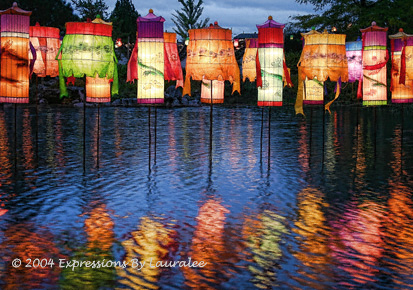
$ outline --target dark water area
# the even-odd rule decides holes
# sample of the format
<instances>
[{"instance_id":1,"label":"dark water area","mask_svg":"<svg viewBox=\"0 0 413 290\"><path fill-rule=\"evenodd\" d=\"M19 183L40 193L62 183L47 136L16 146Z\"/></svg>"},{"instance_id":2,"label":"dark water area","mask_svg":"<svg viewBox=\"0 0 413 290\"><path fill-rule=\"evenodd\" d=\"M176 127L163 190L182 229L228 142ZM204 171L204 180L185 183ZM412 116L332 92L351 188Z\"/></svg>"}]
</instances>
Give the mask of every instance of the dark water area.
<instances>
[{"instance_id":1,"label":"dark water area","mask_svg":"<svg viewBox=\"0 0 413 290\"><path fill-rule=\"evenodd\" d=\"M327 289L413 289L413 111L411 106L361 107L336 107L326 116L320 107L305 108L306 118L296 117L292 107L273 108L269 119L269 108L214 106L212 118L212 141L210 137L210 107L184 108L112 107L86 108L85 136L82 108L54 107L33 107L4 105L0 111L0 286L5 289ZM205 267L151 267L158 261L189 261L205 262ZM68 261L83 261L84 265L66 268ZM113 266L108 261L128 263L126 268ZM102 263L102 267L86 267L86 262ZM147 262L141 269L132 263L138 261ZM20 259L22 264L16 268L15 259Z\"/></svg>"}]
</instances>

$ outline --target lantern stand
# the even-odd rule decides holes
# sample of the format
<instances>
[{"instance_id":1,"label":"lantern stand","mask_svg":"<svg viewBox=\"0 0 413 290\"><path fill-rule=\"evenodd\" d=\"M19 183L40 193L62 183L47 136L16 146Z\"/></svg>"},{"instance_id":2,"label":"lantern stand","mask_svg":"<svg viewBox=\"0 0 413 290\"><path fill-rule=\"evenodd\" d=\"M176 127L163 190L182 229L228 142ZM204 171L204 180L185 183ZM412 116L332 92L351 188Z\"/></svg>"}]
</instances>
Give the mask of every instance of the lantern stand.
<instances>
[{"instance_id":1,"label":"lantern stand","mask_svg":"<svg viewBox=\"0 0 413 290\"><path fill-rule=\"evenodd\" d=\"M154 127L155 125L154 132L154 165L156 165L156 161L157 147L157 108L155 105L155 119L154 123L155 121Z\"/></svg>"},{"instance_id":2,"label":"lantern stand","mask_svg":"<svg viewBox=\"0 0 413 290\"><path fill-rule=\"evenodd\" d=\"M148 139L149 144L148 155L148 163L149 175L151 172L151 145L152 142L151 137L151 106L148 106Z\"/></svg>"},{"instance_id":3,"label":"lantern stand","mask_svg":"<svg viewBox=\"0 0 413 290\"><path fill-rule=\"evenodd\" d=\"M83 106L83 172L85 175L86 169L86 99L84 95Z\"/></svg>"},{"instance_id":4,"label":"lantern stand","mask_svg":"<svg viewBox=\"0 0 413 290\"><path fill-rule=\"evenodd\" d=\"M359 139L359 106L357 106L356 115L356 156L355 160L356 166L354 167L353 182L353 186L354 186L357 173L357 167L358 157Z\"/></svg>"},{"instance_id":5,"label":"lantern stand","mask_svg":"<svg viewBox=\"0 0 413 290\"><path fill-rule=\"evenodd\" d=\"M260 161L262 164L262 154L263 133L264 113L264 107L262 107L261 122L261 126L260 143Z\"/></svg>"},{"instance_id":6,"label":"lantern stand","mask_svg":"<svg viewBox=\"0 0 413 290\"><path fill-rule=\"evenodd\" d=\"M15 176L17 172L17 106L15 102L14 104L14 172Z\"/></svg>"},{"instance_id":7,"label":"lantern stand","mask_svg":"<svg viewBox=\"0 0 413 290\"><path fill-rule=\"evenodd\" d=\"M325 104L324 89L323 92L323 105L321 108L322 118L322 129L323 127L322 134L322 160L321 173L325 172L324 171L325 155L325 108Z\"/></svg>"},{"instance_id":8,"label":"lantern stand","mask_svg":"<svg viewBox=\"0 0 413 290\"><path fill-rule=\"evenodd\" d=\"M374 106L373 112L374 116L374 160L376 165L376 159L377 147L376 149L377 145L377 111L376 113L377 106Z\"/></svg>"},{"instance_id":9,"label":"lantern stand","mask_svg":"<svg viewBox=\"0 0 413 290\"><path fill-rule=\"evenodd\" d=\"M35 97L36 107L35 118L36 128L35 132L36 152L36 163L38 164L39 151L38 134L39 127L38 124L38 113L39 115L38 104L39 99L38 96L38 77L36 74L36 82L35 93L36 99Z\"/></svg>"},{"instance_id":10,"label":"lantern stand","mask_svg":"<svg viewBox=\"0 0 413 290\"><path fill-rule=\"evenodd\" d=\"M210 81L211 87L210 85L211 89L210 98L211 98L210 107L210 134L209 138L210 144L209 143L210 147L209 149L210 151L210 161L212 167L212 141L213 119L213 103L212 96L213 88L212 81Z\"/></svg>"},{"instance_id":11,"label":"lantern stand","mask_svg":"<svg viewBox=\"0 0 413 290\"><path fill-rule=\"evenodd\" d=\"M99 169L100 153L100 103L98 103L98 110L97 131L97 163L97 169Z\"/></svg>"},{"instance_id":12,"label":"lantern stand","mask_svg":"<svg viewBox=\"0 0 413 290\"><path fill-rule=\"evenodd\" d=\"M401 153L400 152L401 159L400 165L401 169L401 174L403 177L402 171L403 173L403 160L402 156L403 152L403 146L404 128L404 103L402 103L401 108L401 139L400 141Z\"/></svg>"},{"instance_id":13,"label":"lantern stand","mask_svg":"<svg viewBox=\"0 0 413 290\"><path fill-rule=\"evenodd\" d=\"M312 147L312 126L313 112L313 108L311 105L310 110L310 126L309 143L309 148L310 146L309 155L309 165L311 168L311 163Z\"/></svg>"},{"instance_id":14,"label":"lantern stand","mask_svg":"<svg viewBox=\"0 0 413 290\"><path fill-rule=\"evenodd\" d=\"M268 154L267 158L268 166L268 173L270 170L270 158L271 154L270 150L270 146L271 134L270 136L271 128L271 106L269 106L268 117L268 143L267 147L268 149L267 155Z\"/></svg>"}]
</instances>

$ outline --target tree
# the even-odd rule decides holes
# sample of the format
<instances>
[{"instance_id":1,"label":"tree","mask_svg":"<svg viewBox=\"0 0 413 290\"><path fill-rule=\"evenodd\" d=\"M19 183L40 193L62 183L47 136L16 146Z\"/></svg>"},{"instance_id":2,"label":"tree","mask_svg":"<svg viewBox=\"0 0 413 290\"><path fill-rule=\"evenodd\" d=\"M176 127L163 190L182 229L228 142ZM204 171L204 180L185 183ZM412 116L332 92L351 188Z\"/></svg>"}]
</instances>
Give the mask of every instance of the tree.
<instances>
[{"instance_id":1,"label":"tree","mask_svg":"<svg viewBox=\"0 0 413 290\"><path fill-rule=\"evenodd\" d=\"M74 11L71 5L63 0L19 0L17 5L21 8L25 10L32 11L32 15L30 17L30 23L33 27L38 21L40 25L45 26L56 27L62 30L65 28L65 22L76 21L80 20L74 13ZM2 9L6 9L12 6L12 4L17 0L10 0L1 5Z\"/></svg>"},{"instance_id":2,"label":"tree","mask_svg":"<svg viewBox=\"0 0 413 290\"><path fill-rule=\"evenodd\" d=\"M117 0L115 7L110 16L110 19L113 23L113 39L121 38L125 43L129 39L130 42L134 42L136 38L137 22L136 22L139 15L134 6L131 0Z\"/></svg>"},{"instance_id":3,"label":"tree","mask_svg":"<svg viewBox=\"0 0 413 290\"><path fill-rule=\"evenodd\" d=\"M206 26L209 21L209 18L207 18L202 21L200 20L203 10L203 0L198 0L196 4L194 0L178 0L178 2L182 4L183 7L181 11L175 10L175 14L172 14L172 20L177 27L178 28L173 30L183 39L186 39L188 36L188 30L191 29L202 28Z\"/></svg>"},{"instance_id":4,"label":"tree","mask_svg":"<svg viewBox=\"0 0 413 290\"><path fill-rule=\"evenodd\" d=\"M313 4L316 14L296 16L291 18L296 21L290 25L302 30L307 30L313 27L320 30L325 29L329 30L333 27L336 27L338 32L347 34L347 38L354 40L360 35L359 29L367 27L374 21L380 26L385 27L389 27L389 33L393 33L397 32L399 27L403 27L406 32L413 29L412 17L413 7L408 1L402 0L295 0L301 4Z\"/></svg>"},{"instance_id":5,"label":"tree","mask_svg":"<svg viewBox=\"0 0 413 290\"><path fill-rule=\"evenodd\" d=\"M74 5L76 10L80 13L81 18L82 22L88 19L95 19L97 15L100 15L102 19L106 19L107 15L107 11L108 7L103 0L71 0Z\"/></svg>"}]
</instances>

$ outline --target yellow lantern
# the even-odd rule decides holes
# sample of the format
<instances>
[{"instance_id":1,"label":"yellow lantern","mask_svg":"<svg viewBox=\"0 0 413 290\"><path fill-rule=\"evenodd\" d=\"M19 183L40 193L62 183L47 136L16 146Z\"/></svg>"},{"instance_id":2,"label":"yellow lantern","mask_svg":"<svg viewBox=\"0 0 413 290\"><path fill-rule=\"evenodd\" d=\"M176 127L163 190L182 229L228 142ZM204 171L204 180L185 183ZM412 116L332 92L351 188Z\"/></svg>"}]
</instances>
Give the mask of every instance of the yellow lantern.
<instances>
[{"instance_id":1,"label":"yellow lantern","mask_svg":"<svg viewBox=\"0 0 413 290\"><path fill-rule=\"evenodd\" d=\"M0 102L15 103L29 103L29 77L30 73L29 62L29 42L30 20L31 12L23 10L18 7L15 1L12 7L6 10L0 11L0 41L1 45L0 66Z\"/></svg>"},{"instance_id":2,"label":"yellow lantern","mask_svg":"<svg viewBox=\"0 0 413 290\"><path fill-rule=\"evenodd\" d=\"M243 58L242 67L242 71L243 79L244 83L248 77L250 82L251 82L255 81L257 77L256 62L256 57L258 49L258 41L255 37L251 39L247 39L246 42L246 46Z\"/></svg>"},{"instance_id":3,"label":"yellow lantern","mask_svg":"<svg viewBox=\"0 0 413 290\"><path fill-rule=\"evenodd\" d=\"M386 47L387 39L387 32L388 28L382 28L378 26L373 21L371 26L365 29L361 29L362 35L363 74L363 105L383 105L387 104L387 81L386 64L388 60L388 52Z\"/></svg>"}]
</instances>

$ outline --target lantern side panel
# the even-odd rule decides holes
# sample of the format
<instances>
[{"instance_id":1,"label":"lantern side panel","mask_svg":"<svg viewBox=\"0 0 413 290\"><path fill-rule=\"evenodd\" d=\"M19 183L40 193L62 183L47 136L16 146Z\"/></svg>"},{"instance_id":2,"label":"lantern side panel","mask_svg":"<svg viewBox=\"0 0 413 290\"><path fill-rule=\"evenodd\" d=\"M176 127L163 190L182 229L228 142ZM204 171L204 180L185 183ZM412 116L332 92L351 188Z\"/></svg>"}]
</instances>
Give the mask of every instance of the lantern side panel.
<instances>
[{"instance_id":1,"label":"lantern side panel","mask_svg":"<svg viewBox=\"0 0 413 290\"><path fill-rule=\"evenodd\" d=\"M164 103L164 47L163 38L146 39L139 39L138 58L138 103L145 104L149 104Z\"/></svg>"},{"instance_id":2,"label":"lantern side panel","mask_svg":"<svg viewBox=\"0 0 413 290\"><path fill-rule=\"evenodd\" d=\"M306 79L304 82L304 94L303 103L309 105L323 105L324 103L324 83L319 81L316 79L310 80Z\"/></svg>"},{"instance_id":3,"label":"lantern side panel","mask_svg":"<svg viewBox=\"0 0 413 290\"><path fill-rule=\"evenodd\" d=\"M282 106L283 77L283 48L268 47L266 48L259 48L258 51L261 70L262 82L262 87L258 87L258 106Z\"/></svg>"}]
</instances>

